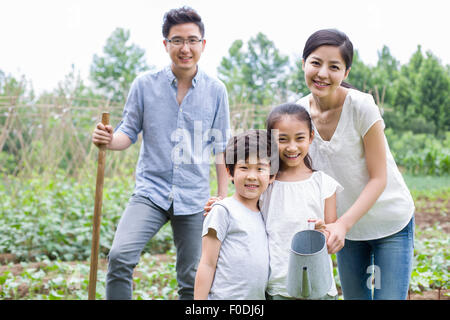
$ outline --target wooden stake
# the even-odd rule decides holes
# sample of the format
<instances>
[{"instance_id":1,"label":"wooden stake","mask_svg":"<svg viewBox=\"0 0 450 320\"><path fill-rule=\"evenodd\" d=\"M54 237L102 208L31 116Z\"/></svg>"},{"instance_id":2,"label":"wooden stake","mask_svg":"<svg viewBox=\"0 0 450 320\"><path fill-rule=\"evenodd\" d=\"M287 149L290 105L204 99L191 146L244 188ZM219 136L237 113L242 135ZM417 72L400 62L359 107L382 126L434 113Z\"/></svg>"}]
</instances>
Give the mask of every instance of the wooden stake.
<instances>
[{"instance_id":1,"label":"wooden stake","mask_svg":"<svg viewBox=\"0 0 450 320\"><path fill-rule=\"evenodd\" d=\"M100 226L101 218L102 202L104 178L105 165L106 151L106 145L99 146L97 172L96 185L95 198L93 222L92 244L91 251L90 274L89 283L89 287L88 300L95 300L96 292L97 273L98 265L98 257L100 234ZM105 126L109 124L109 113L105 112L102 115L102 122Z\"/></svg>"}]
</instances>

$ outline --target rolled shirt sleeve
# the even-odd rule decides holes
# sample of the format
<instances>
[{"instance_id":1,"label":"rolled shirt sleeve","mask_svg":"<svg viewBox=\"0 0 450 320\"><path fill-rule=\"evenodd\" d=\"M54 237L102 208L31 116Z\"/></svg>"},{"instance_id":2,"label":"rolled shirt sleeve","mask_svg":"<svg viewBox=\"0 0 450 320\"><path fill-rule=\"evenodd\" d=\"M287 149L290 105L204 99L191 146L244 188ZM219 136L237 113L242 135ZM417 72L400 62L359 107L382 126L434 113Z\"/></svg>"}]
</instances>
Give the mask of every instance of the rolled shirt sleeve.
<instances>
[{"instance_id":1,"label":"rolled shirt sleeve","mask_svg":"<svg viewBox=\"0 0 450 320\"><path fill-rule=\"evenodd\" d=\"M123 111L123 115L122 120L118 125L115 130L116 131L118 130L124 133L129 137L133 144L137 141L138 134L142 131L143 115L143 105L141 95L139 88L139 83L136 78L132 84L129 92L125 106Z\"/></svg>"}]
</instances>

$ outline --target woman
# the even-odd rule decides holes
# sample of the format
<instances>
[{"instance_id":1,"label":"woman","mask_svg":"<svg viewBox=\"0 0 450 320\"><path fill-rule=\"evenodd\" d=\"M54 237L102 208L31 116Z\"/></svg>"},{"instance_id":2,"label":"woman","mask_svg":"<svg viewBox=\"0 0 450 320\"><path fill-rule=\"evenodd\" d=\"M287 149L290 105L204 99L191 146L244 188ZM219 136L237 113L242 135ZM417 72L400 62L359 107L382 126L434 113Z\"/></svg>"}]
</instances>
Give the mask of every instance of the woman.
<instances>
[{"instance_id":1,"label":"woman","mask_svg":"<svg viewBox=\"0 0 450 320\"><path fill-rule=\"evenodd\" d=\"M351 69L353 54L353 47L348 37L337 29L318 30L307 39L303 53L303 67L306 83L311 93L297 102L309 111L313 122L316 137L311 145L310 152L315 169L322 170L338 181L345 189L337 195L337 206L338 220L326 226L329 235L327 244L330 253L337 253L338 268L344 299L406 299L412 267L414 226L414 204L410 193L394 161L384 134L384 122L372 96L354 89L343 81L347 78ZM372 272L375 282L375 289L372 297Z\"/></svg>"}]
</instances>

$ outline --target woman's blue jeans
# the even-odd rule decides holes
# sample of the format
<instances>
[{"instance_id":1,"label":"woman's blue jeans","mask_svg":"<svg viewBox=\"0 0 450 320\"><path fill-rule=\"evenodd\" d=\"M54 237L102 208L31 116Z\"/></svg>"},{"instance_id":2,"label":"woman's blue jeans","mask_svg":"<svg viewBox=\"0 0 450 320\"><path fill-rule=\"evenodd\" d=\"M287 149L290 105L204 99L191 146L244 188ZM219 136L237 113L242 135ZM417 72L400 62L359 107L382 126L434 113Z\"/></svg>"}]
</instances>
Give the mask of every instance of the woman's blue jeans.
<instances>
[{"instance_id":1,"label":"woman's blue jeans","mask_svg":"<svg viewBox=\"0 0 450 320\"><path fill-rule=\"evenodd\" d=\"M387 237L365 241L359 241L345 240L345 246L337 253L338 269L344 300L350 299L369 300L403 300L407 297L412 269L412 265L414 245L414 215L408 224L399 232Z\"/></svg>"}]
</instances>

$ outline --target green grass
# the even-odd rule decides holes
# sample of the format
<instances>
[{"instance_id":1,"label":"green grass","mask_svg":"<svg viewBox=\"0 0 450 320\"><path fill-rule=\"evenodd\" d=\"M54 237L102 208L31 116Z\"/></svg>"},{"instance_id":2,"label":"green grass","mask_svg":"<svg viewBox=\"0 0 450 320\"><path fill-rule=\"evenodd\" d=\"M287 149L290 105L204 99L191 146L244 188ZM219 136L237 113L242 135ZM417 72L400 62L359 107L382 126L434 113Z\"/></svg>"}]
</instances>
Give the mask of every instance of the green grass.
<instances>
[{"instance_id":1,"label":"green grass","mask_svg":"<svg viewBox=\"0 0 450 320\"><path fill-rule=\"evenodd\" d=\"M404 174L403 176L405 181L407 185L410 190L419 191L438 191L448 189L450 189L450 176L440 176L442 177L436 176L416 176L409 174Z\"/></svg>"}]
</instances>

